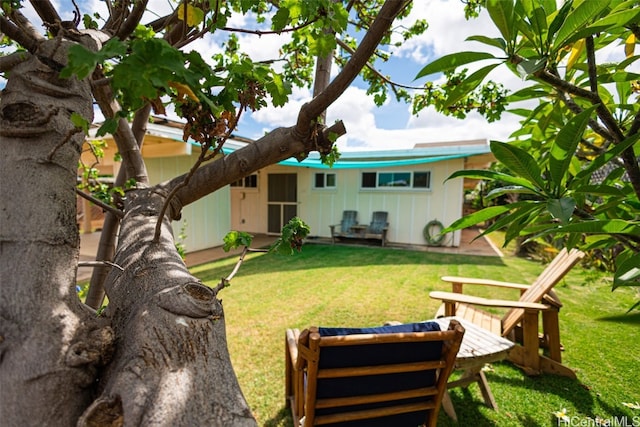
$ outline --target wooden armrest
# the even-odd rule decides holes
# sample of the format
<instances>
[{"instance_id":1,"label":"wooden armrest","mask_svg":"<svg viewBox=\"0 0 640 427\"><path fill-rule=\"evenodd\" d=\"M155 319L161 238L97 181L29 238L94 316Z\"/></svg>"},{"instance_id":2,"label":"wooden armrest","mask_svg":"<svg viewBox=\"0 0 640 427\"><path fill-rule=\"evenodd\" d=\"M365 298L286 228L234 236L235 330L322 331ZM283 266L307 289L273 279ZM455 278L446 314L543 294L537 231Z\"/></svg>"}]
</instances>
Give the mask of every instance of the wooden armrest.
<instances>
[{"instance_id":1,"label":"wooden armrest","mask_svg":"<svg viewBox=\"0 0 640 427\"><path fill-rule=\"evenodd\" d=\"M297 362L298 356L298 349L297 345L298 339L300 332L298 329L286 329L286 335L287 347L290 355L293 366L295 367Z\"/></svg>"},{"instance_id":2,"label":"wooden armrest","mask_svg":"<svg viewBox=\"0 0 640 427\"><path fill-rule=\"evenodd\" d=\"M487 279L469 278L465 277L449 276L444 276L440 279L446 282L462 284L481 285L485 285L489 286L509 288L514 289L525 290L529 288L529 285L517 283L499 281Z\"/></svg>"},{"instance_id":3,"label":"wooden armrest","mask_svg":"<svg viewBox=\"0 0 640 427\"><path fill-rule=\"evenodd\" d=\"M537 303L517 301L513 301L490 299L449 292L434 291L429 294L430 298L436 299L448 302L454 302L491 307L514 308L540 310L545 310L549 308L547 305Z\"/></svg>"}]
</instances>

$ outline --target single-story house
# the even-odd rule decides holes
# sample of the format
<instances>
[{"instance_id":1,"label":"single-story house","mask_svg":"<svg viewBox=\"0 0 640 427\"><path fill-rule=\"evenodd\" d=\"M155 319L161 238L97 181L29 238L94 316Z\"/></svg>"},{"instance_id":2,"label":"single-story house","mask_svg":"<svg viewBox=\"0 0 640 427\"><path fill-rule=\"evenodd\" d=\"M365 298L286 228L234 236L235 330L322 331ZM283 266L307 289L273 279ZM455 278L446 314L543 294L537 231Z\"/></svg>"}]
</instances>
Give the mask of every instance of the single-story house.
<instances>
[{"instance_id":1,"label":"single-story house","mask_svg":"<svg viewBox=\"0 0 640 427\"><path fill-rule=\"evenodd\" d=\"M340 223L344 210L356 210L359 224L369 224L374 211L388 212L387 242L401 244L427 245L424 233L426 224L436 221L446 226L462 216L465 187L462 179L445 180L453 172L463 169L485 168L493 159L487 140L473 140L441 143L417 144L413 149L343 152L338 162L331 168L321 164L316 152L301 162L289 159L263 169L204 198L184 209L181 221L174 224L175 234L183 229L186 236L183 242L188 252L221 245L226 234L231 230L278 235L283 224L295 215L301 218L311 227L311 237L330 237L330 225ZM142 151L146 162L151 183L158 183L188 171L198 155L199 146L183 142L181 123L156 118L148 127ZM114 158L115 143L107 136L105 154L98 167L102 176L114 176L120 165ZM230 152L250 143L247 139L234 137L225 143L225 151ZM440 243L446 246L459 246L460 233L452 233ZM84 216L85 229L92 226L90 214ZM92 163L91 153L83 153L86 163Z\"/></svg>"}]
</instances>

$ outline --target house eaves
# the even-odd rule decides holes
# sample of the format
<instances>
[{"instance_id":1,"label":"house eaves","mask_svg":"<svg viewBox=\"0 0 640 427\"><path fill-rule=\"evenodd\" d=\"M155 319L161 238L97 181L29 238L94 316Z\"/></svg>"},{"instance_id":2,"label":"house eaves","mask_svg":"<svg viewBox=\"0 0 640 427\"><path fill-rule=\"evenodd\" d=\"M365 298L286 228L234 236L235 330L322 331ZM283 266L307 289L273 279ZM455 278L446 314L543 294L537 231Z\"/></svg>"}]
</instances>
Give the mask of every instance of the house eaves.
<instances>
[{"instance_id":1,"label":"house eaves","mask_svg":"<svg viewBox=\"0 0 640 427\"><path fill-rule=\"evenodd\" d=\"M340 153L340 159L333 165L332 169L350 169L385 168L432 163L436 162L489 154L490 150L488 141L484 139L473 140L416 144L413 149L357 151L346 151ZM183 142L182 123L157 118L147 125L147 135L155 137L154 139L164 139L174 142ZM303 162L291 157L278 163L286 166L322 169L329 169L329 166L322 164L319 153L313 151ZM224 154L229 154L253 142L249 139L233 135L230 139L226 141L223 150ZM196 141L189 139L188 143L193 146L201 146Z\"/></svg>"}]
</instances>

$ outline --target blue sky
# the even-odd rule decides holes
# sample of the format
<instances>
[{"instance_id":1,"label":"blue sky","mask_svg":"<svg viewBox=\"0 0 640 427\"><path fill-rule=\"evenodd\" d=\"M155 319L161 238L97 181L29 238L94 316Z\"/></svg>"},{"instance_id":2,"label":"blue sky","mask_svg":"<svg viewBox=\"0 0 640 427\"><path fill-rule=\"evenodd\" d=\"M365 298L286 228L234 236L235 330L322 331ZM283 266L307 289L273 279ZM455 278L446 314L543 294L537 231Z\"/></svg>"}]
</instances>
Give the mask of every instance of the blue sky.
<instances>
[{"instance_id":1,"label":"blue sky","mask_svg":"<svg viewBox=\"0 0 640 427\"><path fill-rule=\"evenodd\" d=\"M410 106L390 100L387 104L379 108L375 106L372 99L365 94L366 89L362 82L355 82L327 112L327 123L340 119L344 121L348 133L337 141L341 151L412 148L416 143L438 142L473 139L492 139L504 141L518 126L518 117L505 112L501 121L489 123L479 115L472 113L463 121L439 114L432 109L428 109L415 116L410 115ZM468 36L480 34L491 37L499 36L485 12L477 20L465 21L463 3L459 0L417 0L408 21L412 22L417 19L427 19L430 28L421 37L411 40L392 50L392 58L387 64L377 64L377 68L397 82L409 85L416 85L425 81L414 82L413 78L424 65L442 56L456 51L486 49L484 45L464 41ZM312 90L295 88L289 103L281 108L266 108L251 115L244 115L236 134L255 139L277 127L295 125L297 113L301 105L310 99ZM283 36L256 36L245 34L238 34L243 49L255 60L275 59ZM516 90L528 84L502 66L495 69L489 77L504 84L509 89ZM199 40L187 47L200 52L205 59L221 49L213 40ZM100 12L106 16L106 8L103 0L77 0L82 13ZM149 0L150 7L167 13L175 0ZM242 27L250 21L250 17L237 16L229 22L229 26ZM53 4L68 7L72 4L67 0L55 0ZM437 82L442 76L429 76ZM27 16L33 16L26 9Z\"/></svg>"}]
</instances>

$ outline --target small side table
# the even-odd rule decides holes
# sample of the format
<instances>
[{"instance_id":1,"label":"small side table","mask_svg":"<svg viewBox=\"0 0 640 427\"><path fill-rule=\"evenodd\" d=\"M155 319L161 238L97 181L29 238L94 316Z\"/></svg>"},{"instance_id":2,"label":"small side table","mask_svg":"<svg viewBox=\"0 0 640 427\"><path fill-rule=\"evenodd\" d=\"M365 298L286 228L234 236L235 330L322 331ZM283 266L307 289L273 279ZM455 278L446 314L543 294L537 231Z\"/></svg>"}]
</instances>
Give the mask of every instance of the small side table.
<instances>
[{"instance_id":1,"label":"small side table","mask_svg":"<svg viewBox=\"0 0 640 427\"><path fill-rule=\"evenodd\" d=\"M485 404L494 410L498 408L482 368L487 363L497 362L506 358L514 343L509 340L499 336L479 327L472 323L461 318L455 317L443 317L431 320L437 322L442 330L448 329L450 319L456 319L466 330L456 360L455 369L464 369L464 373L460 379L448 383L448 389L455 387L466 387L476 381L479 385ZM443 409L453 420L458 421L448 390L443 399Z\"/></svg>"},{"instance_id":2,"label":"small side table","mask_svg":"<svg viewBox=\"0 0 640 427\"><path fill-rule=\"evenodd\" d=\"M355 237L364 238L365 233L366 229L367 231L368 225L364 224L357 224L359 225L355 225L351 226L350 231L354 236Z\"/></svg>"}]
</instances>

